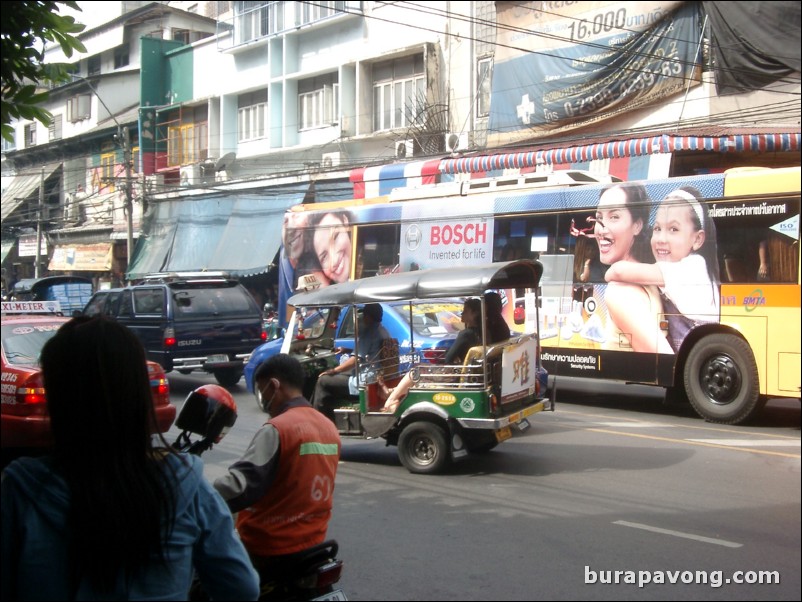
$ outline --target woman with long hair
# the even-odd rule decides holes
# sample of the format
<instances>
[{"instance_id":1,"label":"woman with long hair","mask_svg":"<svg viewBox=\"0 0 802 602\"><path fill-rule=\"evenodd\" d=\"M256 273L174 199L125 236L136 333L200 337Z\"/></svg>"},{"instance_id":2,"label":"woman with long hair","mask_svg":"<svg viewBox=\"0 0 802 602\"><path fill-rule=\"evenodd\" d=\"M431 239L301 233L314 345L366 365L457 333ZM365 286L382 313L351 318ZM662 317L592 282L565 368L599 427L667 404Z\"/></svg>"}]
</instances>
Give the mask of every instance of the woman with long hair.
<instances>
[{"instance_id":1,"label":"woman with long hair","mask_svg":"<svg viewBox=\"0 0 802 602\"><path fill-rule=\"evenodd\" d=\"M213 599L256 600L259 580L234 530L232 517L224 501L204 478L202 462L196 457L175 453L160 434L154 443L155 418L144 349L130 329L104 317L77 317L64 324L42 349L41 364L54 443L49 456L17 459L6 468L2 482L2 599L173 599L187 599L194 570Z\"/></svg>"}]
</instances>

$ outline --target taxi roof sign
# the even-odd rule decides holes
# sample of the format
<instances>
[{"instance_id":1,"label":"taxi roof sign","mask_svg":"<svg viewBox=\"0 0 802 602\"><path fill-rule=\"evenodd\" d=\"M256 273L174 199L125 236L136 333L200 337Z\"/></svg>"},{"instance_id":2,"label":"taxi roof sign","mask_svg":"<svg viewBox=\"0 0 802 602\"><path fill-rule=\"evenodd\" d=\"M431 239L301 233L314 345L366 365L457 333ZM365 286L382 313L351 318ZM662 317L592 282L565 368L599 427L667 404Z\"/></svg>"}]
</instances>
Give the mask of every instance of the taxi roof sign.
<instances>
[{"instance_id":1,"label":"taxi roof sign","mask_svg":"<svg viewBox=\"0 0 802 602\"><path fill-rule=\"evenodd\" d=\"M61 306L59 301L11 301L9 302L2 302L2 314L61 314Z\"/></svg>"}]
</instances>

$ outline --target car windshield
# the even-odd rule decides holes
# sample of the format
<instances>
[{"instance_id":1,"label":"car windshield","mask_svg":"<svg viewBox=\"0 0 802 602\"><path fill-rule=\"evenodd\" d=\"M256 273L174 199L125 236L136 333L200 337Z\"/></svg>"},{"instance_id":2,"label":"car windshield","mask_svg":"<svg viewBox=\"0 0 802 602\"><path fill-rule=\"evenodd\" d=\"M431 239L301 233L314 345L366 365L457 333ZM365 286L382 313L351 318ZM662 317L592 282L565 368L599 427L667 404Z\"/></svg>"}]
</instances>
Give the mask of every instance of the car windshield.
<instances>
[{"instance_id":1,"label":"car windshield","mask_svg":"<svg viewBox=\"0 0 802 602\"><path fill-rule=\"evenodd\" d=\"M50 339L61 326L63 322L51 323L34 323L15 322L2 324L2 346L7 362L11 364L38 365L40 352L46 341Z\"/></svg>"},{"instance_id":2,"label":"car windshield","mask_svg":"<svg viewBox=\"0 0 802 602\"><path fill-rule=\"evenodd\" d=\"M255 311L252 304L241 288L237 287L222 286L210 287L191 286L181 287L174 286L171 291L175 301L175 316L177 320L217 316L251 316Z\"/></svg>"},{"instance_id":3,"label":"car windshield","mask_svg":"<svg viewBox=\"0 0 802 602\"><path fill-rule=\"evenodd\" d=\"M412 304L411 319L411 324L415 334L419 336L434 337L445 337L451 335L455 335L465 327L461 320L461 313L463 304L461 300L437 300L428 302L416 302ZM405 303L394 304L393 307L409 326L410 323L410 313L409 304Z\"/></svg>"},{"instance_id":4,"label":"car windshield","mask_svg":"<svg viewBox=\"0 0 802 602\"><path fill-rule=\"evenodd\" d=\"M296 324L297 328L293 335L293 339L303 340L316 339L322 337L325 332L326 324L330 322L329 320L332 309L328 308L300 308L301 318Z\"/></svg>"}]
</instances>

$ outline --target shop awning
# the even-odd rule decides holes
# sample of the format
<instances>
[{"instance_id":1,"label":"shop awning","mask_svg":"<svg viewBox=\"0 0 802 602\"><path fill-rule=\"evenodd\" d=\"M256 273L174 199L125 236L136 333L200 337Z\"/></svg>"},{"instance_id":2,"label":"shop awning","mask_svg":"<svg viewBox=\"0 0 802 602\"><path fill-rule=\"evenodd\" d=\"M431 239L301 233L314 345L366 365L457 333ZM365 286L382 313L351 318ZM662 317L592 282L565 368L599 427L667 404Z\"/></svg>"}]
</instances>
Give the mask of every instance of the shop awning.
<instances>
[{"instance_id":1,"label":"shop awning","mask_svg":"<svg viewBox=\"0 0 802 602\"><path fill-rule=\"evenodd\" d=\"M243 193L222 197L165 201L158 204L154 213L143 225L143 235L137 245L133 261L127 275L128 279L137 279L150 272L221 270L236 276L249 276L267 271L272 263L281 242L281 231L284 213L289 207L302 202L309 186L305 183L257 193Z\"/></svg>"},{"instance_id":2,"label":"shop awning","mask_svg":"<svg viewBox=\"0 0 802 602\"><path fill-rule=\"evenodd\" d=\"M9 216L26 200L38 190L42 177L46 180L51 176L53 172L61 166L61 163L54 163L28 171L24 174L16 175L6 189L2 193L1 214L3 222Z\"/></svg>"},{"instance_id":3,"label":"shop awning","mask_svg":"<svg viewBox=\"0 0 802 602\"><path fill-rule=\"evenodd\" d=\"M53 255L48 266L49 271L98 271L103 272L111 270L112 262L112 242L105 243L58 245L54 248Z\"/></svg>"},{"instance_id":4,"label":"shop awning","mask_svg":"<svg viewBox=\"0 0 802 602\"><path fill-rule=\"evenodd\" d=\"M445 174L475 173L517 168L534 168L539 165L570 164L597 160L670 153L683 151L738 152L750 151L761 152L800 151L801 133L764 133L760 134L734 134L718 136L685 136L663 135L643 138L514 153L450 159L443 159L440 163L440 171Z\"/></svg>"}]
</instances>

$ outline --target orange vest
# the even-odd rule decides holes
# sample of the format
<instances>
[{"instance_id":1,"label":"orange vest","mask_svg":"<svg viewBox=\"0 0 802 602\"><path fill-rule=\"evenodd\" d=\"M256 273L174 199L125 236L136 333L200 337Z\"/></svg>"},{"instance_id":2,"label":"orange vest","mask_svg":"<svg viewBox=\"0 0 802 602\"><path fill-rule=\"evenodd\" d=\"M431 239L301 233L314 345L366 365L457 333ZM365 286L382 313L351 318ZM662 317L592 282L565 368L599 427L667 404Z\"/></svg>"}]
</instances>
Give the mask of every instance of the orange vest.
<instances>
[{"instance_id":1,"label":"orange vest","mask_svg":"<svg viewBox=\"0 0 802 602\"><path fill-rule=\"evenodd\" d=\"M339 460L341 443L338 431L330 420L312 407L294 407L270 419L270 423L278 430L280 441L280 458L278 470L272 486L264 497L248 508L239 512L237 520L237 529L248 552L258 556L274 556L295 553L324 541L332 508L335 476Z\"/></svg>"}]
</instances>

